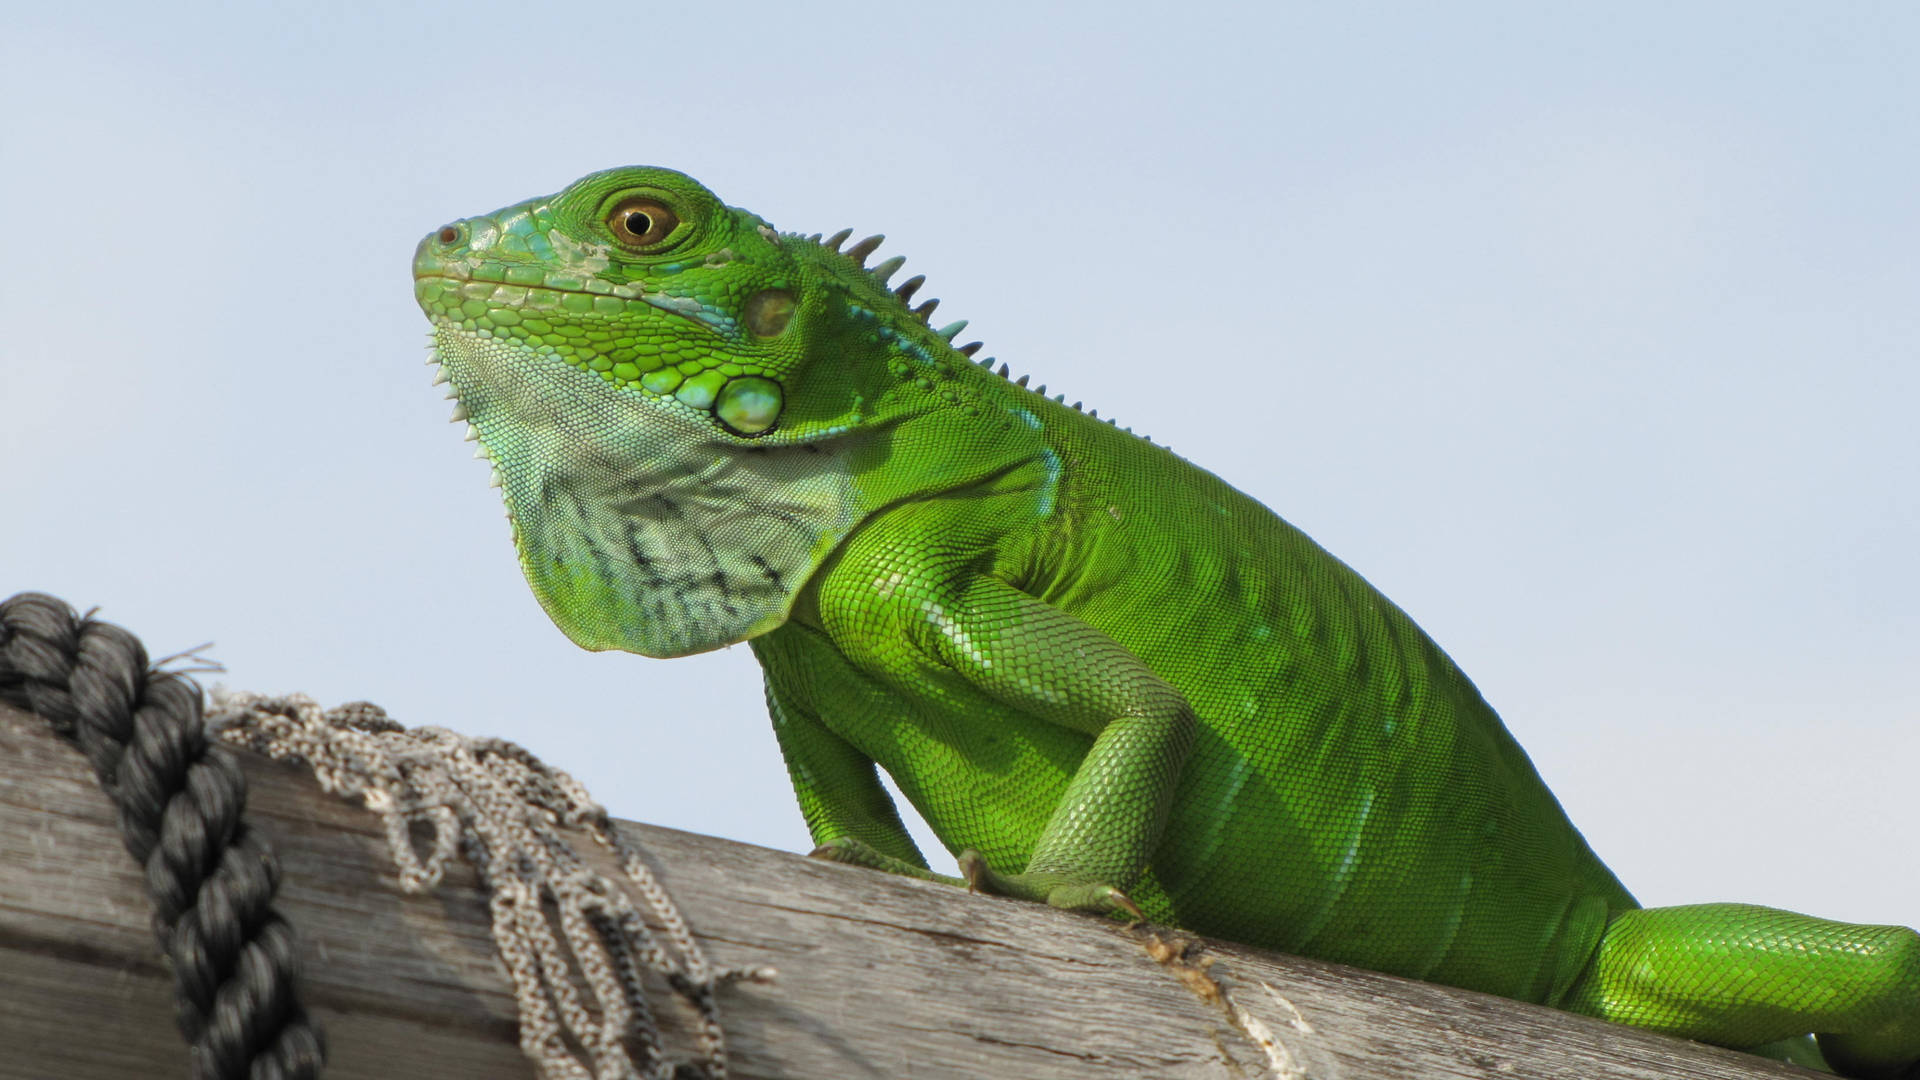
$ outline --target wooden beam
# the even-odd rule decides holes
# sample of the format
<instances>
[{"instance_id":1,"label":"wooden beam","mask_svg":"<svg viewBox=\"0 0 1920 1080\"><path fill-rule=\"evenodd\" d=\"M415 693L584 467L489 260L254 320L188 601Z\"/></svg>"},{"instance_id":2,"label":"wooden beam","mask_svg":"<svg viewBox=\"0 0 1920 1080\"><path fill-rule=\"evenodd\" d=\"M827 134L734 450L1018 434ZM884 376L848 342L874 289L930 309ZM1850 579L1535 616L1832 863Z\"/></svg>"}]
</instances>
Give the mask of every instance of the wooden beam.
<instances>
[{"instance_id":1,"label":"wooden beam","mask_svg":"<svg viewBox=\"0 0 1920 1080\"><path fill-rule=\"evenodd\" d=\"M1209 941L1178 957L1142 929L698 835L628 823L717 965L776 967L774 982L731 986L722 999L735 1076L758 1078L1304 1078L1568 1077L1583 1080L1726 1080L1814 1075L1783 1065L1498 998ZM492 954L484 899L470 873L455 874L432 896L402 895L372 815L323 793L300 771L249 757L250 815L272 836L284 865L283 909L308 943L308 1002L328 1028L334 1080L401 1077L532 1078L516 1044L514 1004ZM140 875L123 850L112 813L77 751L53 737L37 718L0 706L0 1078L85 1080L184 1075L184 1050L171 1022L170 987L152 941ZM662 986L655 1000L670 1045L688 1054L690 1015Z\"/></svg>"}]
</instances>

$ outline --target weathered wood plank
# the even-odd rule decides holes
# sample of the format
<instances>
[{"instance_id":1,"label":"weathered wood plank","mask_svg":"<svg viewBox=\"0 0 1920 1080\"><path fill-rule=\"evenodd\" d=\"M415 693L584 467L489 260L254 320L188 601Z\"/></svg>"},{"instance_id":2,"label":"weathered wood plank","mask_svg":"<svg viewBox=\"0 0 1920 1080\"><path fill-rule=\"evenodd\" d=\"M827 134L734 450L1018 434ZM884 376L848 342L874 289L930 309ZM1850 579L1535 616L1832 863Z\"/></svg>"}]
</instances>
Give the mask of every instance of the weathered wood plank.
<instances>
[{"instance_id":1,"label":"weathered wood plank","mask_svg":"<svg viewBox=\"0 0 1920 1080\"><path fill-rule=\"evenodd\" d=\"M750 1078L949 1077L1383 1078L1558 1077L1598 1080L1812 1076L1797 1069L1500 999L1211 942L1209 973L1150 957L1146 934L1111 923L672 830L629 824L717 964L777 967L774 983L733 987L723 1000L736 1074ZM94 1080L183 1074L183 1051L171 1023L170 989L150 939L140 877L122 849L111 810L77 752L53 738L36 718L0 708L0 1078ZM513 1003L491 953L484 900L465 873L428 898L400 894L372 815L319 792L303 773L250 759L251 813L272 835L285 865L284 910L310 943L309 1002L329 1028L334 1077L532 1077L516 1046ZM671 1045L687 1048L686 1012L662 989L657 998ZM1281 1049L1259 1045L1265 1029Z\"/></svg>"}]
</instances>

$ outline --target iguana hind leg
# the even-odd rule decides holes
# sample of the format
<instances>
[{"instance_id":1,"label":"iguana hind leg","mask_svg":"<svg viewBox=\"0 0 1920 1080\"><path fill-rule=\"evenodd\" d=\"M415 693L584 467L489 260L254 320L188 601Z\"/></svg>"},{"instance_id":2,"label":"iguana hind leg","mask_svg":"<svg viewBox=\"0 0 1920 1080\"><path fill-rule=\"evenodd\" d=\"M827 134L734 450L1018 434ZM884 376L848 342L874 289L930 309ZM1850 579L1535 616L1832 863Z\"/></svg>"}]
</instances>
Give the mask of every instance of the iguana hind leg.
<instances>
[{"instance_id":1,"label":"iguana hind leg","mask_svg":"<svg viewBox=\"0 0 1920 1080\"><path fill-rule=\"evenodd\" d=\"M1618 912L1610 922L1592 962L1561 1005L1573 1011L1725 1046L1750 1047L1813 1031L1829 1063L1846 1076L1899 1077L1920 1059L1920 934L1906 927L1847 924L1754 905L1705 904Z\"/></svg>"}]
</instances>

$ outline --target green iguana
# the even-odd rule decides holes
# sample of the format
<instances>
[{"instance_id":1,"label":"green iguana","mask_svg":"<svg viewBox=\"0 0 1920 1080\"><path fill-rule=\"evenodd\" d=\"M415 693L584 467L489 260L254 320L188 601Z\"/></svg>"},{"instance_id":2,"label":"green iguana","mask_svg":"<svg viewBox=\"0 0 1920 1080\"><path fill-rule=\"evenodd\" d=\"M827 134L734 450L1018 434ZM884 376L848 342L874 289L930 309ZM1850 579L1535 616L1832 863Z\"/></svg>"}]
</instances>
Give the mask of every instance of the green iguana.
<instances>
[{"instance_id":1,"label":"green iguana","mask_svg":"<svg viewBox=\"0 0 1920 1080\"><path fill-rule=\"evenodd\" d=\"M1752 1048L1812 1032L1829 1063L1852 1076L1899 1075L1920 1058L1920 935L1904 927L1850 925L1739 903L1643 909L1592 852L1478 690L1411 620L1352 570L1257 502L1169 451L972 358L978 345L951 345L964 322L933 328L918 276L890 286L902 258L865 265L881 240L784 234L672 170L631 167L592 174L558 193L443 226L419 244L413 274L453 396L496 469L526 577L550 616L580 646L671 658L747 640L762 664L771 719L818 855L1086 912L1127 912L1204 934L1536 1002L1728 1046ZM931 874L875 773L885 769L959 861L962 879Z\"/></svg>"}]
</instances>

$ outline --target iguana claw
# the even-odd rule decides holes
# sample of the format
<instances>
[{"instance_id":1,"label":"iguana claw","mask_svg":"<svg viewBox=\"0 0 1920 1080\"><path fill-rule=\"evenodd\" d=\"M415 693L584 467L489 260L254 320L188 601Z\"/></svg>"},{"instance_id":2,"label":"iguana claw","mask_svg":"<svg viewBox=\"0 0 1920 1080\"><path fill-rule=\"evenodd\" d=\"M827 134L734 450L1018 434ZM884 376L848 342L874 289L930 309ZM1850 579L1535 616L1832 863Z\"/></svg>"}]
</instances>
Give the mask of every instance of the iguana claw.
<instances>
[{"instance_id":1,"label":"iguana claw","mask_svg":"<svg viewBox=\"0 0 1920 1080\"><path fill-rule=\"evenodd\" d=\"M981 893L987 891L985 887L986 878L990 872L983 856L973 849L967 849L960 854L957 859L961 875L965 880L970 893Z\"/></svg>"},{"instance_id":2,"label":"iguana claw","mask_svg":"<svg viewBox=\"0 0 1920 1080\"><path fill-rule=\"evenodd\" d=\"M879 854L870 847L850 838L843 837L816 846L808 853L808 857L840 862L860 863L867 854Z\"/></svg>"},{"instance_id":3,"label":"iguana claw","mask_svg":"<svg viewBox=\"0 0 1920 1080\"><path fill-rule=\"evenodd\" d=\"M869 868L921 879L955 885L963 884L959 879L936 874L924 867L884 853L862 841L851 837L839 837L817 846L810 852L808 857Z\"/></svg>"}]
</instances>

